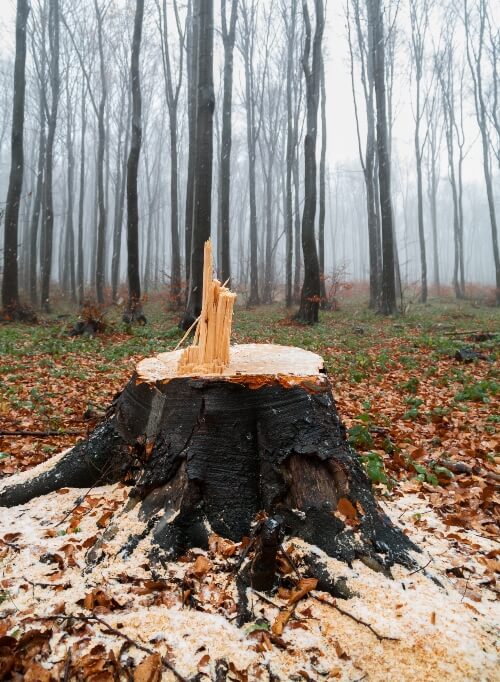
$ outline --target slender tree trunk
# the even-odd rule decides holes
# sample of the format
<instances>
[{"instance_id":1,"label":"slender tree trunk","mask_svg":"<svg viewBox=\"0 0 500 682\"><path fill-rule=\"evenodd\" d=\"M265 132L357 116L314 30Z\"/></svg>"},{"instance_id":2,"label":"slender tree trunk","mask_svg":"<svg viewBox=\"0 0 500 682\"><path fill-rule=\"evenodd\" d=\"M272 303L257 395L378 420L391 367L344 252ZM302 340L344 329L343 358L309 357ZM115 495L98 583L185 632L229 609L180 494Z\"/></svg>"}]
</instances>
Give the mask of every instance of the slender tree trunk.
<instances>
[{"instance_id":1,"label":"slender tree trunk","mask_svg":"<svg viewBox=\"0 0 500 682\"><path fill-rule=\"evenodd\" d=\"M138 233L139 223L137 181L142 135L141 108L142 110L139 62L144 10L144 0L136 0L136 8L132 46L131 67L132 111L132 126L130 150L127 168L127 236L128 258L128 285L129 291L128 308L125 314L126 321L131 322L135 320L145 322L142 312L139 261L139 237Z\"/></svg>"},{"instance_id":2,"label":"slender tree trunk","mask_svg":"<svg viewBox=\"0 0 500 682\"><path fill-rule=\"evenodd\" d=\"M83 237L84 215L85 183L85 153L86 117L86 109L85 102L86 90L85 81L82 82L81 105L81 127L80 150L80 161L79 194L77 251L78 255L77 278L77 296L78 304L82 307L84 300L84 260Z\"/></svg>"},{"instance_id":3,"label":"slender tree trunk","mask_svg":"<svg viewBox=\"0 0 500 682\"><path fill-rule=\"evenodd\" d=\"M292 179L296 140L293 114L292 87L294 68L294 52L296 32L297 0L292 0L290 4L290 17L286 24L287 34L287 70L286 91L287 125L286 164L286 186L285 190L286 218L286 226L285 230L286 238L286 278L285 297L286 307L291 308L293 301L293 195ZM285 17L289 16L285 12Z\"/></svg>"},{"instance_id":4,"label":"slender tree trunk","mask_svg":"<svg viewBox=\"0 0 500 682\"><path fill-rule=\"evenodd\" d=\"M98 8L98 0L94 0L95 10L97 19L101 85L101 95L98 110L98 135L97 158L97 191L98 213L95 280L97 303L104 304L105 265L106 259L106 214L104 173L105 151L105 112L107 93L106 73L103 41L103 10Z\"/></svg>"},{"instance_id":5,"label":"slender tree trunk","mask_svg":"<svg viewBox=\"0 0 500 682\"><path fill-rule=\"evenodd\" d=\"M13 109L11 140L11 165L5 215L4 250L4 260L2 290L2 304L4 311L10 315L15 316L19 313L20 305L18 283L18 232L19 212L23 180L24 166L24 149L23 140L24 134L25 94L26 30L29 8L28 0L18 0L16 18L16 49L14 69L14 86Z\"/></svg>"},{"instance_id":6,"label":"slender tree trunk","mask_svg":"<svg viewBox=\"0 0 500 682\"><path fill-rule=\"evenodd\" d=\"M380 307L380 312L387 315L393 314L397 311L396 299L393 214L391 192L390 163L388 145L385 75L385 42L381 0L368 0L370 15L370 19L374 34L374 53L373 57L374 69L374 79L377 113L377 144L379 185L382 231L382 279Z\"/></svg>"},{"instance_id":7,"label":"slender tree trunk","mask_svg":"<svg viewBox=\"0 0 500 682\"><path fill-rule=\"evenodd\" d=\"M325 80L324 59L321 55L321 73L320 80L321 102L321 145L319 175L319 212L318 235L320 278L320 287L321 305L322 309L328 309L328 303L326 295L325 278L325 217L326 171L327 130L326 109L326 97Z\"/></svg>"},{"instance_id":8,"label":"slender tree trunk","mask_svg":"<svg viewBox=\"0 0 500 682\"><path fill-rule=\"evenodd\" d=\"M228 29L226 17L226 0L221 0L222 32L224 51L224 90L222 110L222 124L220 170L220 229L221 243L220 247L221 259L221 278L223 282L230 280L231 274L230 249L230 197L231 163L232 125L233 54L234 50L238 0L232 0L231 7L231 12Z\"/></svg>"},{"instance_id":9,"label":"slender tree trunk","mask_svg":"<svg viewBox=\"0 0 500 682\"><path fill-rule=\"evenodd\" d=\"M66 131L67 165L67 211L66 234L66 266L68 269L70 294L72 302L76 302L75 258L74 229L74 169L75 165L73 143L73 116L68 83L66 80L66 106L67 126Z\"/></svg>"},{"instance_id":10,"label":"slender tree trunk","mask_svg":"<svg viewBox=\"0 0 500 682\"><path fill-rule=\"evenodd\" d=\"M171 303L175 308L179 308L181 304L181 263L178 225L179 221L178 198L178 152L177 129L177 104L170 112L170 141L171 163L170 181L171 183L171 270L170 299Z\"/></svg>"},{"instance_id":11,"label":"slender tree trunk","mask_svg":"<svg viewBox=\"0 0 500 682\"><path fill-rule=\"evenodd\" d=\"M299 161L299 150L297 145L292 171L294 190L294 251L295 255L294 272L293 299L294 303L300 303L300 287L302 266L301 233L300 208L300 184Z\"/></svg>"},{"instance_id":12,"label":"slender tree trunk","mask_svg":"<svg viewBox=\"0 0 500 682\"><path fill-rule=\"evenodd\" d=\"M203 262L204 244L211 236L211 207L213 148L213 117L215 102L213 80L213 0L202 0L199 9L198 74L196 133L196 148L194 217L193 225L192 240L189 296L186 309L181 325L187 329L200 314L201 310L203 282Z\"/></svg>"},{"instance_id":13,"label":"slender tree trunk","mask_svg":"<svg viewBox=\"0 0 500 682\"><path fill-rule=\"evenodd\" d=\"M60 83L59 66L59 0L50 0L49 11L49 40L51 56L50 65L51 109L48 121L48 128L45 161L43 211L43 244L41 282L41 308L46 312L50 312L50 284L52 268L53 232L54 222L53 199L53 153L58 111Z\"/></svg>"},{"instance_id":14,"label":"slender tree trunk","mask_svg":"<svg viewBox=\"0 0 500 682\"><path fill-rule=\"evenodd\" d=\"M321 73L321 48L324 26L324 11L323 0L314 0L316 24L312 48L312 58L310 57L311 47L311 28L308 9L307 0L303 0L303 11L305 26L305 44L302 62L306 84L307 124L304 147L304 161L305 165L304 182L304 191L305 195L302 222L302 247L304 259L304 279L301 294L301 301L297 318L310 324L317 323L320 299L320 268L316 246L315 233L315 222L317 195L316 184L316 147L318 110Z\"/></svg>"},{"instance_id":15,"label":"slender tree trunk","mask_svg":"<svg viewBox=\"0 0 500 682\"><path fill-rule=\"evenodd\" d=\"M129 145L129 134L131 125L130 118L131 100L129 95L125 125L125 137L123 147L124 152L122 157L122 137L121 133L122 123L122 116L120 113L120 120L119 124L120 128L118 146L116 172L116 180L115 203L113 237L113 247L111 271L112 298L113 302L117 302L121 253L122 230L123 224L126 177L127 152Z\"/></svg>"},{"instance_id":16,"label":"slender tree trunk","mask_svg":"<svg viewBox=\"0 0 500 682\"><path fill-rule=\"evenodd\" d=\"M186 299L188 298L191 267L192 237L194 209L194 179L196 158L197 124L196 118L198 73L197 74L198 60L199 23L198 0L189 0L188 5L187 65L188 87L188 135L189 135L187 180L186 187L185 222L185 261Z\"/></svg>"},{"instance_id":17,"label":"slender tree trunk","mask_svg":"<svg viewBox=\"0 0 500 682\"><path fill-rule=\"evenodd\" d=\"M37 250L38 236L42 201L43 183L43 177L45 162L46 130L45 129L45 113L41 93L40 95L40 129L38 151L37 177L30 233L30 251L29 280L30 300L32 305L36 306L38 302L37 297L37 268L38 254Z\"/></svg>"}]
</instances>

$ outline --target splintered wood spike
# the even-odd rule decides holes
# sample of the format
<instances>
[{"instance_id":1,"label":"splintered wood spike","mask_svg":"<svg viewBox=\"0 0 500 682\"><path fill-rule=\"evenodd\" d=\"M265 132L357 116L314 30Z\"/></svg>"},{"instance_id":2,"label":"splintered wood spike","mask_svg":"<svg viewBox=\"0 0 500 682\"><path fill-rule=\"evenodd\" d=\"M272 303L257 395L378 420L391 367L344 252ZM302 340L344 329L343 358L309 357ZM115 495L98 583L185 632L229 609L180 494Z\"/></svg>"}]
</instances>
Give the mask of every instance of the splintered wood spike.
<instances>
[{"instance_id":1,"label":"splintered wood spike","mask_svg":"<svg viewBox=\"0 0 500 682\"><path fill-rule=\"evenodd\" d=\"M209 239L204 245L204 262L202 308L195 332L193 344L184 351L179 361L178 368L178 375L195 374L222 374L230 359L230 345L233 309L236 295L223 285L216 279L212 279L213 260L212 255L212 244Z\"/></svg>"}]
</instances>

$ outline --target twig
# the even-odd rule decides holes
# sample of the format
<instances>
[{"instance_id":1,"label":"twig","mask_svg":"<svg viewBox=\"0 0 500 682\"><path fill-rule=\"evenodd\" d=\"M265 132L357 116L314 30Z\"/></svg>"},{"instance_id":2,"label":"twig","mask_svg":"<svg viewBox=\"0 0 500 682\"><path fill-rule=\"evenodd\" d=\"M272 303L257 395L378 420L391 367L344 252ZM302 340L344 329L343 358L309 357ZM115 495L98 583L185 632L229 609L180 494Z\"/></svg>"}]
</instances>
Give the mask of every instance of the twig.
<instances>
[{"instance_id":1,"label":"twig","mask_svg":"<svg viewBox=\"0 0 500 682\"><path fill-rule=\"evenodd\" d=\"M363 621L347 611L338 606L336 602L332 602L328 600L312 594L310 596L320 602L326 604L335 609L355 622L366 627L376 636L379 641L385 640L394 641L400 641L400 639L383 635L377 632L372 625Z\"/></svg>"},{"instance_id":2,"label":"twig","mask_svg":"<svg viewBox=\"0 0 500 682\"><path fill-rule=\"evenodd\" d=\"M427 563L423 566L420 566L414 570L409 573L408 576L410 576L421 571L425 570L427 567L432 561L432 556Z\"/></svg>"},{"instance_id":3,"label":"twig","mask_svg":"<svg viewBox=\"0 0 500 682\"><path fill-rule=\"evenodd\" d=\"M282 607L282 606L278 604L273 600L271 599L261 592L251 588L253 593L259 597L259 598L268 603L274 607L279 609L280 611Z\"/></svg>"},{"instance_id":4,"label":"twig","mask_svg":"<svg viewBox=\"0 0 500 682\"><path fill-rule=\"evenodd\" d=\"M287 551L284 546L283 543L280 543L280 549L285 559L288 563L292 569L299 578L301 577L300 573L297 567L292 558Z\"/></svg>"},{"instance_id":5,"label":"twig","mask_svg":"<svg viewBox=\"0 0 500 682\"><path fill-rule=\"evenodd\" d=\"M72 658L71 653L71 649L68 649L68 652L65 664L64 671L63 682L69 682L70 679L71 669Z\"/></svg>"},{"instance_id":6,"label":"twig","mask_svg":"<svg viewBox=\"0 0 500 682\"><path fill-rule=\"evenodd\" d=\"M52 620L70 620L75 619L87 623L93 623L97 622L105 628L104 634L111 634L124 640L134 647L151 655L156 655L158 652L133 639L124 633L108 624L105 620L95 615L89 616L82 614L76 615L54 615L35 617L32 619L37 621ZM188 682L186 678L179 673L174 666L170 663L166 657L162 657L161 660L163 665L168 669L182 682Z\"/></svg>"},{"instance_id":7,"label":"twig","mask_svg":"<svg viewBox=\"0 0 500 682\"><path fill-rule=\"evenodd\" d=\"M28 431L22 430L20 431L0 431L0 437L6 436L13 437L20 436L41 437L56 436L81 435L85 432L81 431L62 431L58 430L40 431Z\"/></svg>"},{"instance_id":8,"label":"twig","mask_svg":"<svg viewBox=\"0 0 500 682\"><path fill-rule=\"evenodd\" d=\"M199 321L201 317L201 315L195 319L195 320L188 329L182 338L178 343L175 348L174 351L178 349L189 335L193 329Z\"/></svg>"}]
</instances>

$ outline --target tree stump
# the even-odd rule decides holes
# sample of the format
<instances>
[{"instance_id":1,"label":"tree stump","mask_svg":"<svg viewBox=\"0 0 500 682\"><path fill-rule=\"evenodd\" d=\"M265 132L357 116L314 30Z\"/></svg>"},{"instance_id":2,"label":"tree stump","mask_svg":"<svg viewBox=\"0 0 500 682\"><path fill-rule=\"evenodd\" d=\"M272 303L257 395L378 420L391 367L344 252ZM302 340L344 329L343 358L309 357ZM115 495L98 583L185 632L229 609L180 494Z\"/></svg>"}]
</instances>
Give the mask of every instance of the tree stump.
<instances>
[{"instance_id":1,"label":"tree stump","mask_svg":"<svg viewBox=\"0 0 500 682\"><path fill-rule=\"evenodd\" d=\"M8 487L0 493L0 506L14 506L64 486L87 487L121 480L131 484L130 499L140 504L145 533L130 538L127 549L131 553L140 538L152 532L159 557L174 558L192 547L206 548L211 532L238 542L251 534L255 520L266 516L280 519L286 533L317 546L329 555L350 564L357 557L373 567L388 568L393 564L414 565L409 551L416 548L388 518L375 500L370 482L364 472L358 457L346 440L346 433L336 409L330 385L321 357L309 351L284 346L248 344L232 346L230 363L216 374L177 374L182 350L166 353L141 361L127 386L112 404L107 418L93 433L61 458L52 469L20 485Z\"/></svg>"}]
</instances>

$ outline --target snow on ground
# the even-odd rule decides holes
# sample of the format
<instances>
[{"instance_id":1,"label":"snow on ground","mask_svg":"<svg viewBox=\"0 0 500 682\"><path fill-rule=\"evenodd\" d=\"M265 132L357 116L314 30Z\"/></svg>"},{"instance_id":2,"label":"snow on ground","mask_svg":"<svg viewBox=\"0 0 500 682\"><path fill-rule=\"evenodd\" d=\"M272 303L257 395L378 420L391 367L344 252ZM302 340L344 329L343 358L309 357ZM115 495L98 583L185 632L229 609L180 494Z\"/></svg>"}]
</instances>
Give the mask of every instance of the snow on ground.
<instances>
[{"instance_id":1,"label":"snow on ground","mask_svg":"<svg viewBox=\"0 0 500 682\"><path fill-rule=\"evenodd\" d=\"M383 504L394 520L402 525L424 552L415 558L424 569L413 572L395 566L392 581L357 562L351 567L322 555L334 575L347 577L347 586L357 595L349 600L336 600L339 607L369 627L339 612L331 595L314 591L300 601L280 636L267 631L287 604L286 592L261 597L249 590L255 625L237 628L235 580L227 569L235 561L215 551L190 553L184 560L164 566L154 566L149 556L150 538L144 538L129 558L120 552L130 535L145 528L136 508L127 505L128 489L119 484L94 489L81 501L84 491L65 489L16 508L0 509L0 635L19 634L34 628L53 627L50 646L40 661L44 668L59 675L70 648L73 659L88 652L112 651L133 666L148 655L134 647L122 650L123 637L105 632L101 623L86 623L84 630L67 627L69 621L34 621L33 616L95 614L118 631L166 657L184 678L213 679L222 659L229 669L228 680L297 680L442 681L499 680L498 653L494 642L500 614L484 557L496 557L494 541L444 526L423 498L411 493ZM298 561L303 551L320 551L292 538L287 544ZM173 672L163 670L162 680L175 680ZM441 588L430 579L432 575L442 584Z\"/></svg>"}]
</instances>

